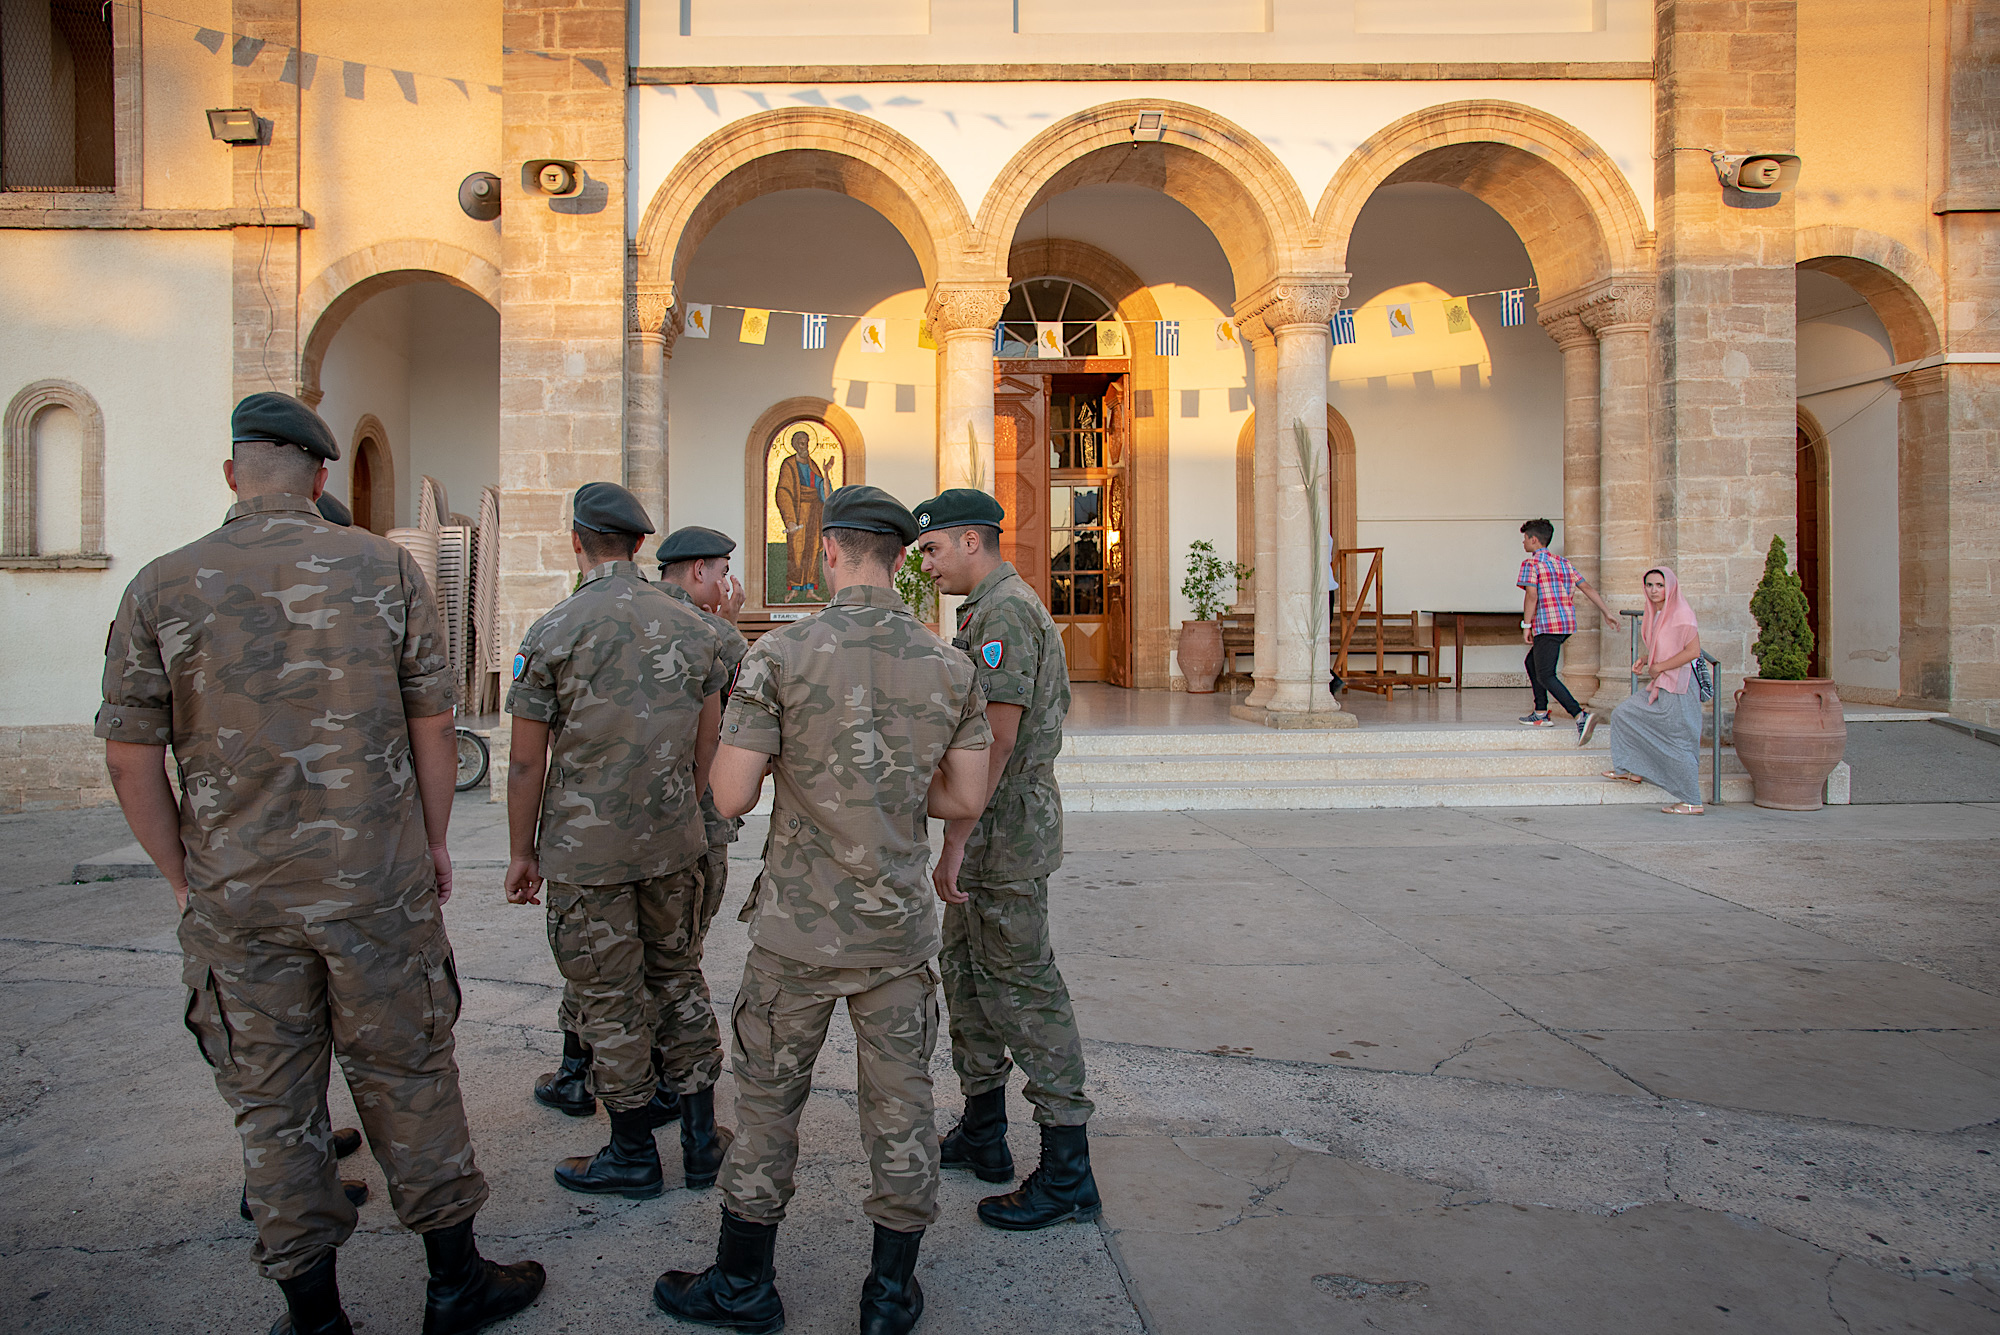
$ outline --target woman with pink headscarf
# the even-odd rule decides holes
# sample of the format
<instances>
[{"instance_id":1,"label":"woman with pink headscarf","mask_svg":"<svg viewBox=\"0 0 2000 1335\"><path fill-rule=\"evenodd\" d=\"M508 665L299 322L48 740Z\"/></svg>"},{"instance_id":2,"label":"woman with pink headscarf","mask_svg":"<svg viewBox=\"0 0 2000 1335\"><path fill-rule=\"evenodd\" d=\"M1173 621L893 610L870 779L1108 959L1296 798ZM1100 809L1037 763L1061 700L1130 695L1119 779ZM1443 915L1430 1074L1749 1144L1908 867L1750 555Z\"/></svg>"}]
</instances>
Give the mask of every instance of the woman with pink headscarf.
<instances>
[{"instance_id":1,"label":"woman with pink headscarf","mask_svg":"<svg viewBox=\"0 0 2000 1335\"><path fill-rule=\"evenodd\" d=\"M1631 671L1642 679L1641 689L1615 709L1610 724L1613 769L1605 777L1635 783L1649 780L1680 800L1662 811L1678 815L1703 815L1699 778L1699 754L1702 730L1700 702L1690 665L1701 652L1696 617L1681 593L1673 571L1655 567L1644 574L1646 604L1641 630L1643 652Z\"/></svg>"}]
</instances>

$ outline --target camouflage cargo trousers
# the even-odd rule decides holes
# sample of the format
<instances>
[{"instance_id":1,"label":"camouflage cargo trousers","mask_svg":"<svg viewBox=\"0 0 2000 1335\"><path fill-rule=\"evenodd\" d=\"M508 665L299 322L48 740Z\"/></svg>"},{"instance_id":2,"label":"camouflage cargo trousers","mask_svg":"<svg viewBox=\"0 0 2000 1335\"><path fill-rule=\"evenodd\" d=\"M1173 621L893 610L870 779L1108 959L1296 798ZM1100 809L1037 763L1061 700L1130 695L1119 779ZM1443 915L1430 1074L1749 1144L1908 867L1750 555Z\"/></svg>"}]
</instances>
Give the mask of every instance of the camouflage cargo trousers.
<instances>
[{"instance_id":1,"label":"camouflage cargo trousers","mask_svg":"<svg viewBox=\"0 0 2000 1335\"><path fill-rule=\"evenodd\" d=\"M1036 1121L1045 1125L1083 1125L1095 1108L1083 1092L1086 1074L1080 1038L1066 986L1054 959L1049 933L1046 877L1033 880L984 885L960 882L968 902L945 906L940 964L948 1010L953 1064L967 1096L1004 1087L1015 1062L1026 1074L1025 1096L1035 1108Z\"/></svg>"},{"instance_id":2,"label":"camouflage cargo trousers","mask_svg":"<svg viewBox=\"0 0 2000 1335\"><path fill-rule=\"evenodd\" d=\"M728 869L728 843L711 845L701 864L703 876L702 898L697 929L705 943L705 934L721 906L726 889ZM574 985L565 979L559 1010L559 1024L562 1032L581 1035L581 1012Z\"/></svg>"},{"instance_id":3,"label":"camouflage cargo trousers","mask_svg":"<svg viewBox=\"0 0 2000 1335\"><path fill-rule=\"evenodd\" d=\"M586 887L551 881L546 886L548 932L552 951L566 984L563 1019L592 1051L592 1089L611 1111L628 1111L646 1105L661 1078L679 1094L712 1086L722 1070L720 1037L702 968L705 886L704 863L698 862L673 874L625 884ZM660 1050L663 1070L654 1071L654 1049Z\"/></svg>"},{"instance_id":4,"label":"camouflage cargo trousers","mask_svg":"<svg viewBox=\"0 0 2000 1335\"><path fill-rule=\"evenodd\" d=\"M781 1222L795 1187L799 1121L811 1090L811 1076L837 1002L844 997L857 1042L857 1100L862 1137L869 1157L872 1186L863 1208L872 1221L902 1233L926 1227L936 1219L939 1159L930 1064L937 1038L937 976L930 963L878 968L832 968L810 965L752 946L732 1014L736 1089L736 1136L718 1179L725 1207L742 1218L763 1223Z\"/></svg>"},{"instance_id":5,"label":"camouflage cargo trousers","mask_svg":"<svg viewBox=\"0 0 2000 1335\"><path fill-rule=\"evenodd\" d=\"M178 928L189 995L185 1019L234 1117L244 1150L244 1185L259 1235L252 1256L264 1276L283 1280L304 1273L351 1235L358 1215L339 1185L327 1106L329 1060L336 1053L399 1219L414 1233L450 1227L475 1215L487 1198L487 1185L474 1160L459 1085L452 1032L461 1006L454 959L432 895L403 909L300 926L241 928L187 911Z\"/></svg>"}]
</instances>

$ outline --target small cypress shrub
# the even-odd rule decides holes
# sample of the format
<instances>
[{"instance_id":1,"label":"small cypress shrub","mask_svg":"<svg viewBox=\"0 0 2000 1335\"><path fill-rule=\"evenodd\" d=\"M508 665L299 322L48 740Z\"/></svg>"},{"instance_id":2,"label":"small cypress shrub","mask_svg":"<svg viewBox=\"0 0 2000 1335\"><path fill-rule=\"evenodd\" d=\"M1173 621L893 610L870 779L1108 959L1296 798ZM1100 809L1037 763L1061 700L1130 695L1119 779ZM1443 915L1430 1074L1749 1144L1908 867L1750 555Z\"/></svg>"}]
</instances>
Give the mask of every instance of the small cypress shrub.
<instances>
[{"instance_id":1,"label":"small cypress shrub","mask_svg":"<svg viewBox=\"0 0 2000 1335\"><path fill-rule=\"evenodd\" d=\"M1759 627L1759 636L1752 647L1762 678L1774 680L1801 680L1807 678L1814 639L1808 620L1808 605L1799 575L1787 570L1787 549L1781 537L1774 535L1768 552L1765 572L1750 601L1750 609Z\"/></svg>"}]
</instances>

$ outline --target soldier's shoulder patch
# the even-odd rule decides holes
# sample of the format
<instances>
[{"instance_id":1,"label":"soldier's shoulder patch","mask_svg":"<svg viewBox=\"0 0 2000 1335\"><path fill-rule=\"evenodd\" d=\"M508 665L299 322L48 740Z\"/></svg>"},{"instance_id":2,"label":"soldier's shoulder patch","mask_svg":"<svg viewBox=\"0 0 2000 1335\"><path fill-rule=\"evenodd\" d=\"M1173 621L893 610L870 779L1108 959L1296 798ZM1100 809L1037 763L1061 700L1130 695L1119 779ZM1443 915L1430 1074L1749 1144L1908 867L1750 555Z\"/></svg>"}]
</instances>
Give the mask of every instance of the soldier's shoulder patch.
<instances>
[{"instance_id":1,"label":"soldier's shoulder patch","mask_svg":"<svg viewBox=\"0 0 2000 1335\"><path fill-rule=\"evenodd\" d=\"M527 660L524 654L518 653L514 656L512 668L512 680L518 680L524 675L527 664Z\"/></svg>"},{"instance_id":2,"label":"soldier's shoulder patch","mask_svg":"<svg viewBox=\"0 0 2000 1335\"><path fill-rule=\"evenodd\" d=\"M990 668L998 668L1001 664L1004 654L1004 645L999 639L992 639L982 645L979 651L982 661Z\"/></svg>"}]
</instances>

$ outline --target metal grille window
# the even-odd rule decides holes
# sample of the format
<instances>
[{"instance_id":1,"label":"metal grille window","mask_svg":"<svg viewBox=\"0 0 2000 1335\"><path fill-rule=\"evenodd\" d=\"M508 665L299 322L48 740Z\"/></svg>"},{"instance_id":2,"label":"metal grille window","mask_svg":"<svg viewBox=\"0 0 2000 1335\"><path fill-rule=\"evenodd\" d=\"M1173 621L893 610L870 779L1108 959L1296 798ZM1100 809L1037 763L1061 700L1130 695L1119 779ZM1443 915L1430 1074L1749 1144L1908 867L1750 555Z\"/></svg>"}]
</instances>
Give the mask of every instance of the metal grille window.
<instances>
[{"instance_id":1,"label":"metal grille window","mask_svg":"<svg viewBox=\"0 0 2000 1335\"><path fill-rule=\"evenodd\" d=\"M1061 278L1036 278L1014 284L1002 316L1002 333L997 356L1004 358L1036 357L1036 322L1061 324L1066 357L1088 357L1098 355L1096 322L1111 318L1111 307L1102 297L1080 285Z\"/></svg>"},{"instance_id":2,"label":"metal grille window","mask_svg":"<svg viewBox=\"0 0 2000 1335\"><path fill-rule=\"evenodd\" d=\"M115 187L116 142L111 5L105 0L0 0L0 187L9 192L112 191Z\"/></svg>"}]
</instances>

